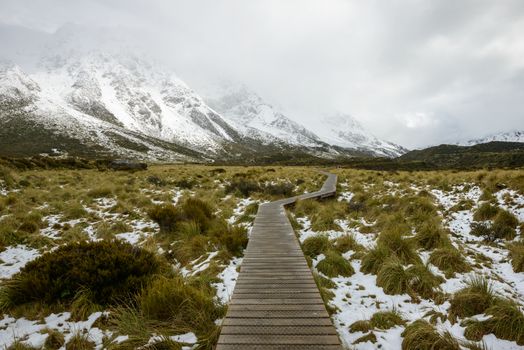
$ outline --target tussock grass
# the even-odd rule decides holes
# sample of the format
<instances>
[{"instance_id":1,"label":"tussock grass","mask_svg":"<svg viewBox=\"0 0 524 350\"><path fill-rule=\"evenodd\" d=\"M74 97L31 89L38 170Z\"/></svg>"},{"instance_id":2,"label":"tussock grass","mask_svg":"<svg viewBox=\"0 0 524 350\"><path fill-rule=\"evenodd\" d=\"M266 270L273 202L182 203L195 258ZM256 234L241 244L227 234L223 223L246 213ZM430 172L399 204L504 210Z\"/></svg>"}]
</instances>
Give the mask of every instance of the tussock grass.
<instances>
[{"instance_id":1,"label":"tussock grass","mask_svg":"<svg viewBox=\"0 0 524 350\"><path fill-rule=\"evenodd\" d=\"M90 350L95 349L95 343L89 339L89 335L87 334L81 333L79 332L75 334L69 340L66 345L66 348L72 350Z\"/></svg>"},{"instance_id":2,"label":"tussock grass","mask_svg":"<svg viewBox=\"0 0 524 350\"><path fill-rule=\"evenodd\" d=\"M329 239L327 235L320 234L313 236L309 237L303 241L302 246L305 255L309 256L309 257L313 258L322 253L326 252L332 248L332 244Z\"/></svg>"},{"instance_id":3,"label":"tussock grass","mask_svg":"<svg viewBox=\"0 0 524 350\"><path fill-rule=\"evenodd\" d=\"M367 273L377 274L380 269L384 263L393 253L386 247L382 245L377 245L377 246L369 250L368 253L363 256L361 268L362 272Z\"/></svg>"},{"instance_id":4,"label":"tussock grass","mask_svg":"<svg viewBox=\"0 0 524 350\"><path fill-rule=\"evenodd\" d=\"M180 276L173 276L169 277L159 276L138 295L135 303L117 308L112 315L112 322L122 334L130 334L130 343L136 347L145 343L153 331L160 334L164 331L181 332L193 331L199 337L199 347L208 349L215 343L219 332L214 320L224 317L225 308L214 301L214 294L211 294L212 288L204 288L200 285L193 285L185 280Z\"/></svg>"},{"instance_id":5,"label":"tussock grass","mask_svg":"<svg viewBox=\"0 0 524 350\"><path fill-rule=\"evenodd\" d=\"M431 324L424 320L417 320L407 326L402 333L403 340L402 343L402 350L461 350L460 343L447 332L440 334Z\"/></svg>"},{"instance_id":6,"label":"tussock grass","mask_svg":"<svg viewBox=\"0 0 524 350\"><path fill-rule=\"evenodd\" d=\"M524 272L524 241L521 240L513 244L509 245L509 257L511 260L512 267L514 272Z\"/></svg>"},{"instance_id":7,"label":"tussock grass","mask_svg":"<svg viewBox=\"0 0 524 350\"><path fill-rule=\"evenodd\" d=\"M403 264L413 264L420 263L421 261L419 256L415 249L416 245L415 241L411 239L405 238L402 232L398 230L392 230L390 231L382 232L379 236L377 242L378 245L385 247L400 260Z\"/></svg>"},{"instance_id":8,"label":"tussock grass","mask_svg":"<svg viewBox=\"0 0 524 350\"><path fill-rule=\"evenodd\" d=\"M389 311L383 311L377 312L373 314L370 320L365 320L357 321L350 325L350 332L355 332L359 331L365 333L372 329L386 330L392 328L396 326L403 326L406 322L403 320L401 315L398 310L394 309Z\"/></svg>"},{"instance_id":9,"label":"tussock grass","mask_svg":"<svg viewBox=\"0 0 524 350\"><path fill-rule=\"evenodd\" d=\"M65 339L63 334L56 330L50 329L46 329L45 331L48 335L45 341L44 346L44 350L57 350L61 348L64 344L65 343Z\"/></svg>"},{"instance_id":10,"label":"tussock grass","mask_svg":"<svg viewBox=\"0 0 524 350\"><path fill-rule=\"evenodd\" d=\"M412 296L420 296L424 298L434 298L439 291L439 284L442 283L442 279L434 275L426 265L419 264L415 264L405 268L397 257L392 256L383 264L377 274L377 285L383 288L385 293L393 295L406 293Z\"/></svg>"},{"instance_id":11,"label":"tussock grass","mask_svg":"<svg viewBox=\"0 0 524 350\"><path fill-rule=\"evenodd\" d=\"M454 320L458 317L468 317L482 313L496 302L496 297L488 280L485 277L477 276L467 282L466 287L456 292L450 301L449 315L452 320Z\"/></svg>"},{"instance_id":12,"label":"tussock grass","mask_svg":"<svg viewBox=\"0 0 524 350\"><path fill-rule=\"evenodd\" d=\"M335 239L333 244L333 248L337 251L341 253L345 253L349 251L361 252L365 249L362 245L358 243L353 235L349 234L345 234Z\"/></svg>"},{"instance_id":13,"label":"tussock grass","mask_svg":"<svg viewBox=\"0 0 524 350\"><path fill-rule=\"evenodd\" d=\"M451 278L457 273L462 273L470 271L471 269L470 265L466 261L466 260L461 252L452 246L451 245L443 248L435 249L431 254L429 260L430 263L438 267L442 271L444 272L447 278Z\"/></svg>"},{"instance_id":14,"label":"tussock grass","mask_svg":"<svg viewBox=\"0 0 524 350\"><path fill-rule=\"evenodd\" d=\"M482 322L485 325L486 333L493 333L498 338L512 341L516 341L518 345L524 345L524 315L521 307L513 301L505 299L497 302L486 310L486 314L492 317Z\"/></svg>"},{"instance_id":15,"label":"tussock grass","mask_svg":"<svg viewBox=\"0 0 524 350\"><path fill-rule=\"evenodd\" d=\"M349 262L339 253L335 251L329 251L325 253L325 258L316 265L316 269L320 272L329 277L335 277L339 276L348 277L352 276L355 272L353 268Z\"/></svg>"},{"instance_id":16,"label":"tussock grass","mask_svg":"<svg viewBox=\"0 0 524 350\"><path fill-rule=\"evenodd\" d=\"M335 297L335 293L330 290L336 287L335 283L329 279L322 276L317 273L312 273L316 284L319 289L322 299L327 310L331 315L335 310L329 305L330 301Z\"/></svg>"},{"instance_id":17,"label":"tussock grass","mask_svg":"<svg viewBox=\"0 0 524 350\"><path fill-rule=\"evenodd\" d=\"M4 348L7 350L34 350L37 348L32 347L29 345L19 340L16 340L15 342L8 347Z\"/></svg>"},{"instance_id":18,"label":"tussock grass","mask_svg":"<svg viewBox=\"0 0 524 350\"><path fill-rule=\"evenodd\" d=\"M428 250L432 250L438 248L445 247L451 245L449 238L449 233L441 227L441 224L439 220L432 220L422 224L415 235L415 239L418 245L422 248Z\"/></svg>"},{"instance_id":19,"label":"tussock grass","mask_svg":"<svg viewBox=\"0 0 524 350\"><path fill-rule=\"evenodd\" d=\"M481 205L475 212L473 217L475 221L484 221L493 219L498 213L500 209L500 208L497 207L487 202Z\"/></svg>"}]
</instances>

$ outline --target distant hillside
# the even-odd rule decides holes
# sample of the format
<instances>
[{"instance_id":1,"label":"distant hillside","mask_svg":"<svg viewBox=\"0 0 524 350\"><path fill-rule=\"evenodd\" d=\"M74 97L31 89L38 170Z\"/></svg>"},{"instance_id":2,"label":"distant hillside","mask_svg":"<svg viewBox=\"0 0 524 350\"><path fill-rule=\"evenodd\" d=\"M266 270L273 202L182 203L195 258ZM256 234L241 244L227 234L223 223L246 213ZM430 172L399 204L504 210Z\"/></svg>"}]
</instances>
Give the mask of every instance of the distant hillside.
<instances>
[{"instance_id":1,"label":"distant hillside","mask_svg":"<svg viewBox=\"0 0 524 350\"><path fill-rule=\"evenodd\" d=\"M379 170L425 170L458 169L501 168L515 168L524 167L524 143L516 142L489 142L472 146L444 145L435 146L420 150L411 151L395 159L379 158L356 158L344 163L345 165L356 168Z\"/></svg>"},{"instance_id":2,"label":"distant hillside","mask_svg":"<svg viewBox=\"0 0 524 350\"><path fill-rule=\"evenodd\" d=\"M495 141L471 146L443 145L432 147L422 150L414 150L398 158L401 161L419 161L433 165L438 168L469 168L492 167L514 167L524 165L524 143L514 142L501 142Z\"/></svg>"}]
</instances>

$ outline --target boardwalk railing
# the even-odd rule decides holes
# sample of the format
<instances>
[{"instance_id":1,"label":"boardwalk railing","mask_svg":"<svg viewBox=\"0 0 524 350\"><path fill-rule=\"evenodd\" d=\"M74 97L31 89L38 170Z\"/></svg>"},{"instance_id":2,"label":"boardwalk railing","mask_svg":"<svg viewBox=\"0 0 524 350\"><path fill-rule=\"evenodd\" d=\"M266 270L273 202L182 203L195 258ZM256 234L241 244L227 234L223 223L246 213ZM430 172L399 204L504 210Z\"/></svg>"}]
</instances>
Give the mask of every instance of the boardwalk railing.
<instances>
[{"instance_id":1,"label":"boardwalk railing","mask_svg":"<svg viewBox=\"0 0 524 350\"><path fill-rule=\"evenodd\" d=\"M216 350L285 350L289 349L320 350L341 350L339 338L327 312L312 274L301 249L292 227L286 215L284 206L303 199L322 198L335 195L337 178L334 174L324 173L328 177L319 191L260 205L244 256L236 286L224 320Z\"/></svg>"}]
</instances>

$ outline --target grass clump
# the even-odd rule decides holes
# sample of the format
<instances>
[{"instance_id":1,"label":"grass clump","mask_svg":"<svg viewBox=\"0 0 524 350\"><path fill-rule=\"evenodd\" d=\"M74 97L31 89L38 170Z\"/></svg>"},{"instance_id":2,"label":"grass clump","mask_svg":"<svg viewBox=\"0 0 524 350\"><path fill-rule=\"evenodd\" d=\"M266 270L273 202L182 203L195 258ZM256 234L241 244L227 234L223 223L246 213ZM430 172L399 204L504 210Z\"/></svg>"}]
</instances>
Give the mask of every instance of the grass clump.
<instances>
[{"instance_id":1,"label":"grass clump","mask_svg":"<svg viewBox=\"0 0 524 350\"><path fill-rule=\"evenodd\" d=\"M518 242L510 245L509 248L509 257L511 260L512 267L514 272L524 272L524 241L520 241Z\"/></svg>"},{"instance_id":2,"label":"grass clump","mask_svg":"<svg viewBox=\"0 0 524 350\"><path fill-rule=\"evenodd\" d=\"M380 269L384 263L393 253L386 247L382 245L377 245L377 246L369 250L368 253L363 256L361 268L362 272L367 273L377 274Z\"/></svg>"},{"instance_id":3,"label":"grass clump","mask_svg":"<svg viewBox=\"0 0 524 350\"><path fill-rule=\"evenodd\" d=\"M387 231L379 235L378 240L378 244L389 249L391 253L395 255L403 264L411 264L420 263L421 261L419 256L415 249L416 248L415 243L412 239L404 238L402 233L397 230L393 230Z\"/></svg>"},{"instance_id":4,"label":"grass clump","mask_svg":"<svg viewBox=\"0 0 524 350\"><path fill-rule=\"evenodd\" d=\"M471 268L466 261L463 255L457 249L452 246L447 246L449 247L439 248L434 250L431 254L429 260L430 263L438 267L442 271L444 272L447 278L453 277L457 273L469 272Z\"/></svg>"},{"instance_id":5,"label":"grass clump","mask_svg":"<svg viewBox=\"0 0 524 350\"><path fill-rule=\"evenodd\" d=\"M60 332L56 330L51 329L47 329L46 332L48 335L45 341L44 345L44 349L47 350L57 350L61 348L64 345L65 341L64 335Z\"/></svg>"},{"instance_id":6,"label":"grass clump","mask_svg":"<svg viewBox=\"0 0 524 350\"><path fill-rule=\"evenodd\" d=\"M313 236L309 237L302 242L302 248L305 254L310 257L313 258L322 253L324 253L331 249L332 245L327 235L320 234Z\"/></svg>"},{"instance_id":7,"label":"grass clump","mask_svg":"<svg viewBox=\"0 0 524 350\"><path fill-rule=\"evenodd\" d=\"M345 234L335 239L333 246L333 248L337 251L341 253L345 253L351 250L352 251L359 252L364 250L363 246L357 242L354 236L349 234Z\"/></svg>"},{"instance_id":8,"label":"grass clump","mask_svg":"<svg viewBox=\"0 0 524 350\"><path fill-rule=\"evenodd\" d=\"M484 221L493 219L498 213L500 209L497 207L491 204L486 202L481 205L475 212L473 217L475 221Z\"/></svg>"},{"instance_id":9,"label":"grass clump","mask_svg":"<svg viewBox=\"0 0 524 350\"><path fill-rule=\"evenodd\" d=\"M440 223L435 220L424 223L417 231L417 234L415 235L415 239L417 243L420 247L424 249L429 250L450 245L450 241L447 232L441 227Z\"/></svg>"},{"instance_id":10,"label":"grass clump","mask_svg":"<svg viewBox=\"0 0 524 350\"><path fill-rule=\"evenodd\" d=\"M257 182L244 176L239 176L233 178L230 183L226 185L225 190L227 194L231 193L235 193L240 196L245 198L249 197L252 193L256 192L260 192L262 190L260 184Z\"/></svg>"},{"instance_id":11,"label":"grass clump","mask_svg":"<svg viewBox=\"0 0 524 350\"><path fill-rule=\"evenodd\" d=\"M461 350L460 343L447 332L441 334L431 324L424 320L417 320L410 324L409 324L401 334L403 338L402 345L402 350Z\"/></svg>"},{"instance_id":12,"label":"grass clump","mask_svg":"<svg viewBox=\"0 0 524 350\"><path fill-rule=\"evenodd\" d=\"M66 345L66 349L71 350L88 350L95 349L95 343L89 339L89 335L78 332L78 333L74 334L69 340Z\"/></svg>"},{"instance_id":13,"label":"grass clump","mask_svg":"<svg viewBox=\"0 0 524 350\"><path fill-rule=\"evenodd\" d=\"M467 282L466 287L456 292L450 301L449 315L452 320L456 319L458 317L468 317L483 313L491 306L495 303L496 299L489 281L485 278L477 275Z\"/></svg>"},{"instance_id":14,"label":"grass clump","mask_svg":"<svg viewBox=\"0 0 524 350\"><path fill-rule=\"evenodd\" d=\"M471 319L465 321L461 324L466 327L465 332L465 337L470 340L479 341L484 335L492 333L498 338L510 341L515 341L519 345L524 345L524 315L521 307L514 301L506 299L501 299L486 309L485 314L490 317L482 321Z\"/></svg>"},{"instance_id":15,"label":"grass clump","mask_svg":"<svg viewBox=\"0 0 524 350\"><path fill-rule=\"evenodd\" d=\"M325 258L316 265L316 269L320 272L329 277L335 277L340 276L347 277L352 276L355 272L351 264L339 253L335 251L329 251L325 253Z\"/></svg>"},{"instance_id":16,"label":"grass clump","mask_svg":"<svg viewBox=\"0 0 524 350\"><path fill-rule=\"evenodd\" d=\"M394 310L377 312L371 317L370 322L373 328L384 330L392 328L396 326L400 326L405 325L406 322L403 320L399 312L395 308Z\"/></svg>"},{"instance_id":17,"label":"grass clump","mask_svg":"<svg viewBox=\"0 0 524 350\"><path fill-rule=\"evenodd\" d=\"M393 295L406 293L414 297L418 295L424 298L433 298L437 293L439 289L439 284L442 283L442 279L432 274L427 265L418 264L412 265L407 268L405 268L397 257L391 256L381 267L377 274L377 285L383 288L385 293Z\"/></svg>"},{"instance_id":18,"label":"grass clump","mask_svg":"<svg viewBox=\"0 0 524 350\"><path fill-rule=\"evenodd\" d=\"M159 276L137 296L134 303L117 308L112 316L112 322L122 334L130 334L129 342L132 348L138 348L149 340L151 333L174 332L181 333L191 331L195 333L200 341L200 348L211 348L216 342L218 334L218 328L215 323L216 319L224 318L225 308L214 301L214 290L209 285L205 286L196 280L185 281L179 274L174 276Z\"/></svg>"},{"instance_id":19,"label":"grass clump","mask_svg":"<svg viewBox=\"0 0 524 350\"><path fill-rule=\"evenodd\" d=\"M74 243L62 246L55 250L47 253L28 263L2 290L2 297L0 303L0 308L4 311L10 307L36 301L52 304L58 302L71 302L80 290L84 289L88 290L91 300L101 305L115 304L121 299L139 291L148 281L149 277L160 270L160 264L153 254L124 242L114 241L100 241L98 242L88 242Z\"/></svg>"}]
</instances>

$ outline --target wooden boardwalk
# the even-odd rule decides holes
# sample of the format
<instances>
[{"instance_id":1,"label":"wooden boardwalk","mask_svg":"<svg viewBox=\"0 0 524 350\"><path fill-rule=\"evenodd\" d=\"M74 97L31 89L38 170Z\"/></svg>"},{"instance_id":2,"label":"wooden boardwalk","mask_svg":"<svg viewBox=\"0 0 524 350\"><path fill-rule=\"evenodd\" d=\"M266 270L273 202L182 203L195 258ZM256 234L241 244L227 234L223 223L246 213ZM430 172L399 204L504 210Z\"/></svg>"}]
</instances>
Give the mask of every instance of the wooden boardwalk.
<instances>
[{"instance_id":1,"label":"wooden boardwalk","mask_svg":"<svg viewBox=\"0 0 524 350\"><path fill-rule=\"evenodd\" d=\"M260 205L245 253L240 272L226 316L223 323L216 350L277 350L293 349L342 350L337 333L328 314L293 229L286 215L284 206L301 199L322 198L334 195L336 190L337 175L325 173L328 177L320 191Z\"/></svg>"}]
</instances>

